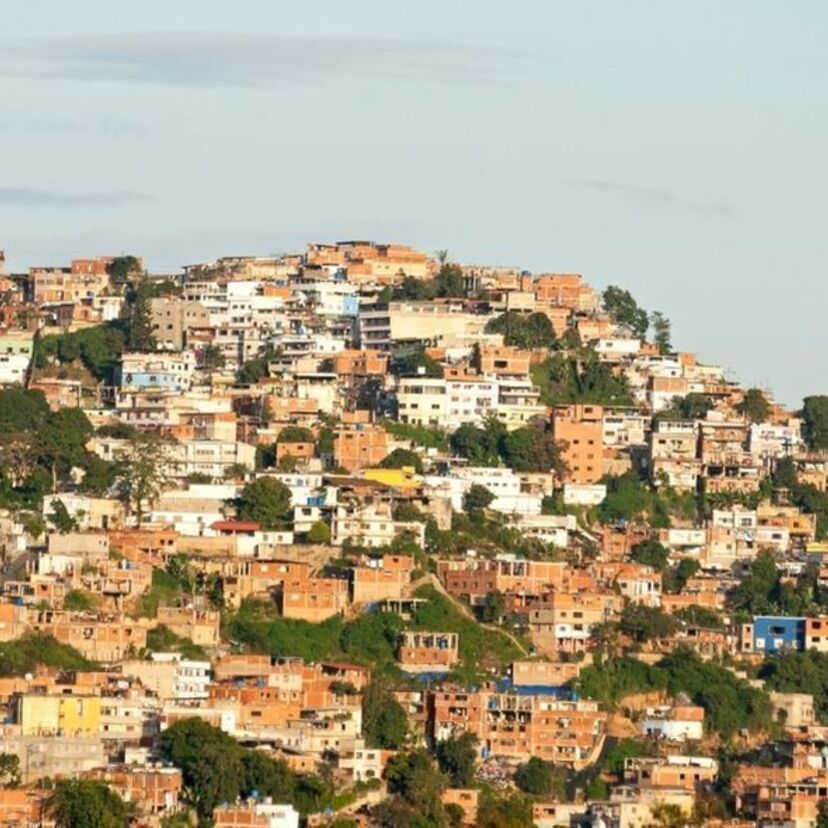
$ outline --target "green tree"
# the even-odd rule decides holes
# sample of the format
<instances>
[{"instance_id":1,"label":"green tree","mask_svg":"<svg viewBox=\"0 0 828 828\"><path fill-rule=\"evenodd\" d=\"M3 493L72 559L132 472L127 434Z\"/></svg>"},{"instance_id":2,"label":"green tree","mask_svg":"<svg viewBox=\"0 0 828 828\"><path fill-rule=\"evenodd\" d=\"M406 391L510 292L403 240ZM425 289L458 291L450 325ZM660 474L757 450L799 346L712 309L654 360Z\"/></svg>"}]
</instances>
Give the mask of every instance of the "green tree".
<instances>
[{"instance_id":1,"label":"green tree","mask_svg":"<svg viewBox=\"0 0 828 828\"><path fill-rule=\"evenodd\" d=\"M635 336L642 338L646 335L649 324L649 319L646 311L640 308L630 292L615 286L609 286L603 293L603 308L615 322L625 327Z\"/></svg>"},{"instance_id":2,"label":"green tree","mask_svg":"<svg viewBox=\"0 0 828 828\"><path fill-rule=\"evenodd\" d=\"M66 475L73 467L82 467L85 463L87 456L85 445L93 434L94 430L86 414L78 408L64 408L50 415L45 423L37 432L34 449L40 464L49 469L55 482L61 477Z\"/></svg>"},{"instance_id":3,"label":"green tree","mask_svg":"<svg viewBox=\"0 0 828 828\"><path fill-rule=\"evenodd\" d=\"M152 508L164 490L170 486L173 480L172 473L177 465L174 441L152 432L140 432L127 441L126 445L118 454L121 478L124 494L140 525L145 509Z\"/></svg>"},{"instance_id":4,"label":"green tree","mask_svg":"<svg viewBox=\"0 0 828 828\"><path fill-rule=\"evenodd\" d=\"M127 347L134 351L153 351L156 347L156 342L152 332L150 309L150 303L153 293L153 287L148 278L144 277L128 291L126 307L127 333Z\"/></svg>"},{"instance_id":5,"label":"green tree","mask_svg":"<svg viewBox=\"0 0 828 828\"><path fill-rule=\"evenodd\" d=\"M489 623L498 623L504 614L506 605L503 593L496 589L486 593L481 611L481 616L483 621Z\"/></svg>"},{"instance_id":6,"label":"green tree","mask_svg":"<svg viewBox=\"0 0 828 828\"><path fill-rule=\"evenodd\" d=\"M60 500L56 498L51 501L51 512L49 515L49 520L55 528L60 534L65 534L77 530L79 524L69 513L64 503Z\"/></svg>"},{"instance_id":7,"label":"green tree","mask_svg":"<svg viewBox=\"0 0 828 828\"><path fill-rule=\"evenodd\" d=\"M220 730L197 718L186 718L177 722L162 733L159 739L159 751L162 757L180 769L192 803L201 818L205 820L211 818L214 808L222 802L234 802L242 792L244 768L242 760L243 751L236 741Z\"/></svg>"},{"instance_id":8,"label":"green tree","mask_svg":"<svg viewBox=\"0 0 828 828\"><path fill-rule=\"evenodd\" d=\"M803 436L810 448L817 450L828 450L828 396L809 396L804 399L801 414L803 421Z\"/></svg>"},{"instance_id":9,"label":"green tree","mask_svg":"<svg viewBox=\"0 0 828 828\"><path fill-rule=\"evenodd\" d=\"M63 779L58 781L51 796L47 801L46 809L59 828L124 828L130 809L124 801L104 783L96 780Z\"/></svg>"},{"instance_id":10,"label":"green tree","mask_svg":"<svg viewBox=\"0 0 828 828\"><path fill-rule=\"evenodd\" d=\"M481 466L496 466L500 460L501 445L507 434L504 424L495 418L491 417L485 421L483 429L470 424L462 424L450 437L450 446L454 453L468 460L472 465Z\"/></svg>"},{"instance_id":11,"label":"green tree","mask_svg":"<svg viewBox=\"0 0 828 828\"><path fill-rule=\"evenodd\" d=\"M667 638L676 631L676 623L672 616L666 614L658 608L638 604L628 603L623 610L619 624L620 630L640 643L653 639Z\"/></svg>"},{"instance_id":12,"label":"green tree","mask_svg":"<svg viewBox=\"0 0 828 828\"><path fill-rule=\"evenodd\" d=\"M107 461L93 454L87 454L83 464L83 476L80 486L81 491L90 493L100 496L106 495L117 483L120 473L120 463Z\"/></svg>"},{"instance_id":13,"label":"green tree","mask_svg":"<svg viewBox=\"0 0 828 828\"><path fill-rule=\"evenodd\" d=\"M138 258L133 255L123 255L125 256L114 257L107 267L107 272L113 282L117 284L126 282L133 276L140 274L140 262Z\"/></svg>"},{"instance_id":14,"label":"green tree","mask_svg":"<svg viewBox=\"0 0 828 828\"><path fill-rule=\"evenodd\" d=\"M467 513L479 511L487 508L495 498L489 489L479 484L472 484L463 497L463 508Z\"/></svg>"},{"instance_id":15,"label":"green tree","mask_svg":"<svg viewBox=\"0 0 828 828\"><path fill-rule=\"evenodd\" d=\"M713 403L710 398L700 393L693 392L683 397L674 397L670 407L660 411L656 414L657 419L704 419L709 411L713 408Z\"/></svg>"},{"instance_id":16,"label":"green tree","mask_svg":"<svg viewBox=\"0 0 828 828\"><path fill-rule=\"evenodd\" d=\"M618 476L606 476L603 481L607 487L607 495L598 509L601 522L610 523L622 520L631 521L647 513L651 505L651 498L649 492L635 472L630 471Z\"/></svg>"},{"instance_id":17,"label":"green tree","mask_svg":"<svg viewBox=\"0 0 828 828\"><path fill-rule=\"evenodd\" d=\"M421 510L412 504L407 502L400 502L394 506L393 513L393 517L395 521L406 522L426 522L426 517Z\"/></svg>"},{"instance_id":18,"label":"green tree","mask_svg":"<svg viewBox=\"0 0 828 828\"><path fill-rule=\"evenodd\" d=\"M258 791L261 796L267 796L278 802L292 802L296 792L296 778L285 762L280 760L276 760L257 750L247 750L242 755L241 760L242 776L241 787L242 791Z\"/></svg>"},{"instance_id":19,"label":"green tree","mask_svg":"<svg viewBox=\"0 0 828 828\"><path fill-rule=\"evenodd\" d=\"M429 754L422 750L405 753L400 753L390 760L386 768L386 776L389 792L401 798L405 803L418 809L422 815L433 820L439 825L443 819L443 809L440 796L445 787L445 780L435 767Z\"/></svg>"},{"instance_id":20,"label":"green tree","mask_svg":"<svg viewBox=\"0 0 828 828\"><path fill-rule=\"evenodd\" d=\"M403 744L407 734L407 721L405 711L388 688L382 683L375 680L366 687L363 693L362 709L363 713L363 733L368 746L386 749L399 749Z\"/></svg>"},{"instance_id":21,"label":"green tree","mask_svg":"<svg viewBox=\"0 0 828 828\"><path fill-rule=\"evenodd\" d=\"M613 658L601 658L596 659L595 664L584 668L581 672L577 684L583 696L601 701L613 708L625 695L662 689L666 686L667 678L660 670L631 657Z\"/></svg>"},{"instance_id":22,"label":"green tree","mask_svg":"<svg viewBox=\"0 0 828 828\"><path fill-rule=\"evenodd\" d=\"M406 449L396 448L385 457L379 464L381 468L398 469L412 467L417 474L422 474L423 470L423 464L420 455L416 452Z\"/></svg>"},{"instance_id":23,"label":"green tree","mask_svg":"<svg viewBox=\"0 0 828 828\"><path fill-rule=\"evenodd\" d=\"M271 477L262 477L247 484L242 490L236 503L238 519L258 522L263 530L285 530L291 526L293 519L292 498L290 489L281 481Z\"/></svg>"},{"instance_id":24,"label":"green tree","mask_svg":"<svg viewBox=\"0 0 828 828\"><path fill-rule=\"evenodd\" d=\"M428 448L435 448L444 452L450 446L445 432L441 429L403 423L385 419L381 424L384 430L403 440L408 440L415 444ZM327 452L330 455L333 451L333 443Z\"/></svg>"},{"instance_id":25,"label":"green tree","mask_svg":"<svg viewBox=\"0 0 828 828\"><path fill-rule=\"evenodd\" d=\"M0 787L5 788L15 788L21 783L20 764L19 757L12 753L0 752Z\"/></svg>"},{"instance_id":26,"label":"green tree","mask_svg":"<svg viewBox=\"0 0 828 828\"><path fill-rule=\"evenodd\" d=\"M710 629L723 629L725 625L721 615L716 611L697 605L691 605L674 614L679 621L691 626L697 626Z\"/></svg>"},{"instance_id":27,"label":"green tree","mask_svg":"<svg viewBox=\"0 0 828 828\"><path fill-rule=\"evenodd\" d=\"M682 647L675 650L658 664L658 669L667 675L667 688L670 694L686 693L695 703L705 708L705 721L708 728L727 740L738 730L745 729L755 732L771 730L773 723L772 706L766 693L751 686L748 682L738 678L727 668L712 662L702 661L697 654L688 648Z\"/></svg>"},{"instance_id":28,"label":"green tree","mask_svg":"<svg viewBox=\"0 0 828 828\"><path fill-rule=\"evenodd\" d=\"M459 736L437 742L435 753L440 770L448 776L452 787L465 788L471 786L474 780L477 737L470 732L466 731Z\"/></svg>"},{"instance_id":29,"label":"green tree","mask_svg":"<svg viewBox=\"0 0 828 828\"><path fill-rule=\"evenodd\" d=\"M0 434L14 433L33 432L42 428L49 416L50 410L42 391L31 391L15 386L11 386L0 389Z\"/></svg>"},{"instance_id":30,"label":"green tree","mask_svg":"<svg viewBox=\"0 0 828 828\"><path fill-rule=\"evenodd\" d=\"M393 299L400 300L428 301L437 298L460 298L466 296L465 280L461 266L457 264L444 261L436 275L430 279L424 279L411 276L405 276L399 286L392 291Z\"/></svg>"},{"instance_id":31,"label":"green tree","mask_svg":"<svg viewBox=\"0 0 828 828\"><path fill-rule=\"evenodd\" d=\"M426 353L424 346L419 346L414 350L392 355L390 369L393 374L404 377L415 376L422 376L432 378L439 378L443 376L443 369L440 364Z\"/></svg>"},{"instance_id":32,"label":"green tree","mask_svg":"<svg viewBox=\"0 0 828 828\"><path fill-rule=\"evenodd\" d=\"M746 391L742 400L735 408L748 419L751 423L762 423L767 421L771 413L771 407L767 399L761 390L757 388L751 388Z\"/></svg>"},{"instance_id":33,"label":"green tree","mask_svg":"<svg viewBox=\"0 0 828 828\"><path fill-rule=\"evenodd\" d=\"M501 334L505 345L524 349L545 348L551 349L556 347L557 341L550 319L545 313L539 312L527 314L512 310L504 313L490 320L486 325L485 332L492 334Z\"/></svg>"},{"instance_id":34,"label":"green tree","mask_svg":"<svg viewBox=\"0 0 828 828\"><path fill-rule=\"evenodd\" d=\"M541 403L552 405L560 403L590 403L604 405L631 405L633 400L628 381L624 374L615 374L609 365L600 361L592 349L584 349L568 355L560 353L553 354L540 364L531 366L530 372L533 382L539 387Z\"/></svg>"},{"instance_id":35,"label":"green tree","mask_svg":"<svg viewBox=\"0 0 828 828\"><path fill-rule=\"evenodd\" d=\"M42 516L38 513L26 513L19 517L25 530L35 541L43 535L47 528L46 524Z\"/></svg>"},{"instance_id":36,"label":"green tree","mask_svg":"<svg viewBox=\"0 0 828 828\"><path fill-rule=\"evenodd\" d=\"M329 542L331 537L331 530L329 525L323 520L317 520L311 527L308 533L308 542L316 544L323 544Z\"/></svg>"},{"instance_id":37,"label":"green tree","mask_svg":"<svg viewBox=\"0 0 828 828\"><path fill-rule=\"evenodd\" d=\"M279 432L276 443L311 443L315 442L316 438L312 430L303 426L288 425Z\"/></svg>"},{"instance_id":38,"label":"green tree","mask_svg":"<svg viewBox=\"0 0 828 828\"><path fill-rule=\"evenodd\" d=\"M532 815L532 802L530 798L519 794L514 794L507 796L495 796L484 790L483 798L479 807L476 828L532 828L535 824Z\"/></svg>"},{"instance_id":39,"label":"green tree","mask_svg":"<svg viewBox=\"0 0 828 828\"><path fill-rule=\"evenodd\" d=\"M746 611L752 614L760 614L770 611L772 607L773 596L778 580L778 572L775 560L771 552L761 551L752 562L750 574L739 583L733 598L733 608Z\"/></svg>"},{"instance_id":40,"label":"green tree","mask_svg":"<svg viewBox=\"0 0 828 828\"><path fill-rule=\"evenodd\" d=\"M630 556L631 560L637 563L650 566L659 571L663 571L667 564L669 557L669 550L656 540L648 539L635 544L632 549Z\"/></svg>"},{"instance_id":41,"label":"green tree","mask_svg":"<svg viewBox=\"0 0 828 828\"><path fill-rule=\"evenodd\" d=\"M149 653L179 653L186 659L206 661L210 660L204 648L194 643L191 639L177 635L164 624L160 624L147 632L147 644L146 648Z\"/></svg>"},{"instance_id":42,"label":"green tree","mask_svg":"<svg viewBox=\"0 0 828 828\"><path fill-rule=\"evenodd\" d=\"M87 660L75 649L59 642L52 636L39 633L27 633L13 641L0 643L0 677L20 676L35 672L40 665L65 670L83 671L92 669L95 665Z\"/></svg>"},{"instance_id":43,"label":"green tree","mask_svg":"<svg viewBox=\"0 0 828 828\"><path fill-rule=\"evenodd\" d=\"M519 428L505 435L501 444L501 450L504 463L510 468L519 472L528 472L528 471L565 473L566 469L562 456L560 445L555 441L550 430L542 422L535 422L527 426Z\"/></svg>"},{"instance_id":44,"label":"green tree","mask_svg":"<svg viewBox=\"0 0 828 828\"><path fill-rule=\"evenodd\" d=\"M769 689L782 692L807 693L813 695L815 712L818 720L823 724L828 723L828 655L813 650L806 652L785 652L768 658L761 668L759 674Z\"/></svg>"},{"instance_id":45,"label":"green tree","mask_svg":"<svg viewBox=\"0 0 828 828\"><path fill-rule=\"evenodd\" d=\"M555 778L554 769L552 765L536 757L532 757L526 762L520 765L515 774L514 781L519 789L535 796L547 796L553 793L555 785Z\"/></svg>"},{"instance_id":46,"label":"green tree","mask_svg":"<svg viewBox=\"0 0 828 828\"><path fill-rule=\"evenodd\" d=\"M650 315L649 319L653 329L653 340L658 349L660 354L666 354L672 352L671 337L671 324L669 319L662 313L658 311L654 311Z\"/></svg>"},{"instance_id":47,"label":"green tree","mask_svg":"<svg viewBox=\"0 0 828 828\"><path fill-rule=\"evenodd\" d=\"M233 463L225 467L223 474L223 480L236 480L243 479L247 474L249 470L248 467L240 463Z\"/></svg>"},{"instance_id":48,"label":"green tree","mask_svg":"<svg viewBox=\"0 0 828 828\"><path fill-rule=\"evenodd\" d=\"M694 576L700 570L700 565L697 561L690 558L682 558L675 567L666 568L663 572L663 589L668 592L673 593L678 593L682 591L688 579Z\"/></svg>"},{"instance_id":49,"label":"green tree","mask_svg":"<svg viewBox=\"0 0 828 828\"><path fill-rule=\"evenodd\" d=\"M87 611L93 609L93 604L88 594L78 589L72 589L65 594L63 602L63 609L73 611Z\"/></svg>"},{"instance_id":50,"label":"green tree","mask_svg":"<svg viewBox=\"0 0 828 828\"><path fill-rule=\"evenodd\" d=\"M200 364L203 369L210 371L221 370L225 365L225 358L223 353L220 348L209 343L201 352L200 359Z\"/></svg>"},{"instance_id":51,"label":"green tree","mask_svg":"<svg viewBox=\"0 0 828 828\"><path fill-rule=\"evenodd\" d=\"M435 296L439 298L466 297L465 280L461 266L457 264L448 262L444 262L433 281L433 288Z\"/></svg>"},{"instance_id":52,"label":"green tree","mask_svg":"<svg viewBox=\"0 0 828 828\"><path fill-rule=\"evenodd\" d=\"M828 828L828 799L822 798L817 802L817 815L815 824L815 828Z\"/></svg>"},{"instance_id":53,"label":"green tree","mask_svg":"<svg viewBox=\"0 0 828 828\"><path fill-rule=\"evenodd\" d=\"M266 356L257 356L242 365L236 375L237 382L244 385L255 385L262 379L269 375L269 358Z\"/></svg>"},{"instance_id":54,"label":"green tree","mask_svg":"<svg viewBox=\"0 0 828 828\"><path fill-rule=\"evenodd\" d=\"M192 828L194 823L194 819L191 811L188 809L162 818L160 824L160 828Z\"/></svg>"}]
</instances>

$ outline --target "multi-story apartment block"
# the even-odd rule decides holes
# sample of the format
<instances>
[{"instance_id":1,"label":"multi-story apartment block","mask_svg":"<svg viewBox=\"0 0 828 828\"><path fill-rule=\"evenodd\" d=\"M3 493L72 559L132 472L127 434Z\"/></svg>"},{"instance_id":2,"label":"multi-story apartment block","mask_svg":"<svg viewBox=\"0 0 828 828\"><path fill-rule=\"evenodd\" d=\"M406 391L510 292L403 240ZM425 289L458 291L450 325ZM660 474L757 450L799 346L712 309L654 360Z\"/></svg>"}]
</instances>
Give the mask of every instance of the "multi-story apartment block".
<instances>
[{"instance_id":1,"label":"multi-story apartment block","mask_svg":"<svg viewBox=\"0 0 828 828\"><path fill-rule=\"evenodd\" d=\"M603 420L603 409L600 405L580 405L557 406L552 411L552 433L555 440L564 444L563 459L567 467L566 479L571 482L588 484L597 483L603 476L603 437L604 433Z\"/></svg>"},{"instance_id":2,"label":"multi-story apartment block","mask_svg":"<svg viewBox=\"0 0 828 828\"><path fill-rule=\"evenodd\" d=\"M100 617L92 613L49 610L31 610L29 624L33 630L49 634L61 642L73 647L89 660L105 663L114 663L146 647L147 628L138 622L133 622L120 615Z\"/></svg>"},{"instance_id":3,"label":"multi-story apartment block","mask_svg":"<svg viewBox=\"0 0 828 828\"><path fill-rule=\"evenodd\" d=\"M399 598L409 582L413 566L413 560L410 556L385 554L382 558L367 560L351 569L351 600L356 604L374 603L387 599Z\"/></svg>"},{"instance_id":4,"label":"multi-story apartment block","mask_svg":"<svg viewBox=\"0 0 828 828\"><path fill-rule=\"evenodd\" d=\"M560 653L578 653L586 651L595 626L611 620L620 609L623 599L613 593L572 593L555 591L549 593L543 601L532 604L529 608L528 623L533 642L543 651L551 654Z\"/></svg>"},{"instance_id":5,"label":"multi-story apartment block","mask_svg":"<svg viewBox=\"0 0 828 828\"><path fill-rule=\"evenodd\" d=\"M525 761L532 756L576 769L583 767L591 761L603 742L607 716L594 701L563 701L549 696L500 694L491 690L475 691L456 691L438 690L428 694L429 724L433 738L439 741L466 731L474 733L480 742L482 755Z\"/></svg>"},{"instance_id":6,"label":"multi-story apartment block","mask_svg":"<svg viewBox=\"0 0 828 828\"><path fill-rule=\"evenodd\" d=\"M391 440L388 433L382 426L370 423L368 411L357 411L355 412L343 412L341 424L335 433L334 452L334 463L351 472L378 465L391 451Z\"/></svg>"},{"instance_id":7,"label":"multi-story apartment block","mask_svg":"<svg viewBox=\"0 0 828 828\"><path fill-rule=\"evenodd\" d=\"M343 612L348 604L348 581L340 578L308 577L310 578L286 580L281 589L281 610L284 617L318 623Z\"/></svg>"},{"instance_id":8,"label":"multi-story apartment block","mask_svg":"<svg viewBox=\"0 0 828 828\"><path fill-rule=\"evenodd\" d=\"M140 353L130 354L125 353L122 357L119 373L121 391L132 392L147 390L156 390L181 393L190 389L195 365L195 357L190 351L183 351L178 353L165 355Z\"/></svg>"},{"instance_id":9,"label":"multi-story apartment block","mask_svg":"<svg viewBox=\"0 0 828 828\"><path fill-rule=\"evenodd\" d=\"M160 347L166 350L181 351L188 343L188 334L191 329L202 330L210 327L210 312L202 305L195 301L165 297L152 299L150 305L150 322L153 336Z\"/></svg>"}]
</instances>

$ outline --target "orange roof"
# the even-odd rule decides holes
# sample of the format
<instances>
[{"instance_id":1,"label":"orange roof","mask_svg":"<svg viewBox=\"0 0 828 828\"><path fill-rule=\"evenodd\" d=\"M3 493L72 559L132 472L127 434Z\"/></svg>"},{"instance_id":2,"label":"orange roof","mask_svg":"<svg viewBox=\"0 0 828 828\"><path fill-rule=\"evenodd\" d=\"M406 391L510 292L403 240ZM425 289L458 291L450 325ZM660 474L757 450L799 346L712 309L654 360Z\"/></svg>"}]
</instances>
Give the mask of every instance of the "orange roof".
<instances>
[{"instance_id":1,"label":"orange roof","mask_svg":"<svg viewBox=\"0 0 828 828\"><path fill-rule=\"evenodd\" d=\"M224 521L216 521L210 527L216 530L226 532L247 532L258 531L260 527L260 523L253 521L240 521L226 520Z\"/></svg>"}]
</instances>

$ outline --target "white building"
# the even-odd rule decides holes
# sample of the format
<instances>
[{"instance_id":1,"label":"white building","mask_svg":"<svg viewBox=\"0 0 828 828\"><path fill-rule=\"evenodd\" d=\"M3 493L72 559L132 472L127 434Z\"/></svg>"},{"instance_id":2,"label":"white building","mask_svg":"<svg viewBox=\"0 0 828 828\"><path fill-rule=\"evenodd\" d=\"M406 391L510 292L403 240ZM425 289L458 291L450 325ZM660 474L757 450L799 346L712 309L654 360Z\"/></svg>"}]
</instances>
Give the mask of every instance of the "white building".
<instances>
[{"instance_id":1,"label":"white building","mask_svg":"<svg viewBox=\"0 0 828 828\"><path fill-rule=\"evenodd\" d=\"M190 389L196 362L194 354L189 351L178 352L152 353L126 353L122 356L120 370L120 385L123 390L139 391L144 390L157 390L180 393Z\"/></svg>"},{"instance_id":2,"label":"white building","mask_svg":"<svg viewBox=\"0 0 828 828\"><path fill-rule=\"evenodd\" d=\"M430 475L424 477L424 485L426 493L433 497L442 497L448 499L455 511L463 511L463 498L472 485L484 486L495 498L488 508L506 514L529 515L541 515L541 495L522 491L521 478L510 469L506 468L476 467L457 467L447 476Z\"/></svg>"},{"instance_id":3,"label":"white building","mask_svg":"<svg viewBox=\"0 0 828 828\"><path fill-rule=\"evenodd\" d=\"M291 804L274 804L270 798L264 798L259 800L253 799L233 805L223 804L216 808L213 813L214 821L217 826L229 826L254 825L263 828L299 828L299 813Z\"/></svg>"},{"instance_id":4,"label":"white building","mask_svg":"<svg viewBox=\"0 0 828 828\"><path fill-rule=\"evenodd\" d=\"M0 334L0 385L19 384L25 383L33 351L33 332L24 332L11 331Z\"/></svg>"},{"instance_id":5,"label":"white building","mask_svg":"<svg viewBox=\"0 0 828 828\"><path fill-rule=\"evenodd\" d=\"M174 663L176 667L174 682L174 698L179 700L190 699L206 699L209 695L208 688L211 683L211 665L209 661L192 660L183 658L180 653L152 653L151 658L154 663Z\"/></svg>"},{"instance_id":6,"label":"white building","mask_svg":"<svg viewBox=\"0 0 828 828\"><path fill-rule=\"evenodd\" d=\"M605 408L602 421L603 429L603 441L605 446L619 448L630 446L646 445L651 419L648 415L644 415L637 412L619 412Z\"/></svg>"},{"instance_id":7,"label":"white building","mask_svg":"<svg viewBox=\"0 0 828 828\"><path fill-rule=\"evenodd\" d=\"M231 440L194 439L170 444L169 449L171 463L167 471L170 477L182 479L194 474L202 474L213 478L222 479L229 468L239 466L251 471L255 465L255 447L247 443ZM94 437L89 448L104 460L111 461L119 459L129 447L127 441L117 438Z\"/></svg>"},{"instance_id":8,"label":"white building","mask_svg":"<svg viewBox=\"0 0 828 828\"><path fill-rule=\"evenodd\" d=\"M574 515L538 515L525 515L514 518L511 523L517 529L526 537L534 538L543 542L551 544L557 547L564 548L568 546L570 532L576 531L577 523Z\"/></svg>"},{"instance_id":9,"label":"white building","mask_svg":"<svg viewBox=\"0 0 828 828\"><path fill-rule=\"evenodd\" d=\"M753 456L761 459L771 457L783 457L794 453L802 447L800 421L794 420L791 424L783 425L761 424L754 424L750 426L749 435L749 451Z\"/></svg>"},{"instance_id":10,"label":"white building","mask_svg":"<svg viewBox=\"0 0 828 828\"><path fill-rule=\"evenodd\" d=\"M643 735L673 741L700 740L703 736L703 728L704 710L700 707L688 705L678 705L674 707L667 706L647 708L641 724L641 731Z\"/></svg>"},{"instance_id":11,"label":"white building","mask_svg":"<svg viewBox=\"0 0 828 828\"><path fill-rule=\"evenodd\" d=\"M563 500L566 505L581 506L596 506L603 502L606 497L607 491L606 485L602 484L586 484L566 483L563 488Z\"/></svg>"},{"instance_id":12,"label":"white building","mask_svg":"<svg viewBox=\"0 0 828 828\"><path fill-rule=\"evenodd\" d=\"M381 503L355 507L340 504L335 510L332 525L332 544L341 545L348 539L359 545L374 548L388 545L399 535L404 533L412 535L414 539L421 547L425 545L425 528L423 523L417 521L405 522L393 520L390 505Z\"/></svg>"},{"instance_id":13,"label":"white building","mask_svg":"<svg viewBox=\"0 0 828 828\"><path fill-rule=\"evenodd\" d=\"M619 361L622 359L635 356L641 350L641 343L639 339L625 338L604 338L596 340L592 344L593 348L600 358L605 361Z\"/></svg>"},{"instance_id":14,"label":"white building","mask_svg":"<svg viewBox=\"0 0 828 828\"><path fill-rule=\"evenodd\" d=\"M467 423L481 425L488 416L496 413L499 404L500 386L497 380L474 377L451 379L420 377L400 378L397 394L399 417L401 422L425 426L434 426L453 431ZM522 393L530 394L532 390L522 386Z\"/></svg>"}]
</instances>

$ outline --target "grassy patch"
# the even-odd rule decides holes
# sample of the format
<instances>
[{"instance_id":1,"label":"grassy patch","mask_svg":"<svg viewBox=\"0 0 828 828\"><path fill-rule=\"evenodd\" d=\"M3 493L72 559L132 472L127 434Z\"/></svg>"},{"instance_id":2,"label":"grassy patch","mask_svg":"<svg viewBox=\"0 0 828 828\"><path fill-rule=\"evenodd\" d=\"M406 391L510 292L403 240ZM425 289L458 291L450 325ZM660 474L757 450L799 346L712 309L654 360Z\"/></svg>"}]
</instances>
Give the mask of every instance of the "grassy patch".
<instances>
[{"instance_id":1,"label":"grassy patch","mask_svg":"<svg viewBox=\"0 0 828 828\"><path fill-rule=\"evenodd\" d=\"M462 614L451 601L440 593L432 585L423 585L415 591L416 597L427 599L428 603L421 605L417 610L413 619L414 629L438 632L456 632L459 636L460 669L456 671L461 678L476 679L482 670L500 669L522 656L515 644L503 634L483 627L475 621Z\"/></svg>"},{"instance_id":2,"label":"grassy patch","mask_svg":"<svg viewBox=\"0 0 828 828\"><path fill-rule=\"evenodd\" d=\"M37 633L29 633L14 641L0 643L0 677L21 676L34 671L40 665L61 669L84 671L96 669L96 665L70 646L59 642L53 636Z\"/></svg>"},{"instance_id":3,"label":"grassy patch","mask_svg":"<svg viewBox=\"0 0 828 828\"><path fill-rule=\"evenodd\" d=\"M166 626L162 624L149 631L147 635L147 650L151 652L180 652L185 659L200 660L209 660L207 653L200 645L196 645L189 639L176 634Z\"/></svg>"},{"instance_id":4,"label":"grassy patch","mask_svg":"<svg viewBox=\"0 0 828 828\"><path fill-rule=\"evenodd\" d=\"M135 613L136 617L156 618L159 605L174 605L181 594L181 590L179 582L165 570L158 568L154 568L152 574L152 583L150 588L137 599Z\"/></svg>"}]
</instances>

